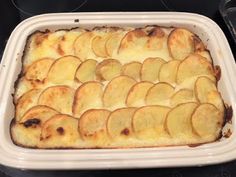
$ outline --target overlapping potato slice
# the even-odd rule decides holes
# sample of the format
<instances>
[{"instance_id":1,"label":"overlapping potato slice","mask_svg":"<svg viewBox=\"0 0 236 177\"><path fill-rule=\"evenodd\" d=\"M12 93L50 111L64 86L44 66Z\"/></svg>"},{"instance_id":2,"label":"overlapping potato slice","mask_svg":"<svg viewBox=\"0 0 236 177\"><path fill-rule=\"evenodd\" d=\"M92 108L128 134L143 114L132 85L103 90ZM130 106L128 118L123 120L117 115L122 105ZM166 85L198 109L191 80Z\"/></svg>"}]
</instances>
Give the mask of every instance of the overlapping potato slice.
<instances>
[{"instance_id":1,"label":"overlapping potato slice","mask_svg":"<svg viewBox=\"0 0 236 177\"><path fill-rule=\"evenodd\" d=\"M176 79L178 67L180 63L181 62L177 60L173 60L163 64L160 69L159 76L159 81L164 82L171 83L175 83L176 81Z\"/></svg>"},{"instance_id":2,"label":"overlapping potato slice","mask_svg":"<svg viewBox=\"0 0 236 177\"><path fill-rule=\"evenodd\" d=\"M79 66L77 69L75 76L75 80L76 79L80 82L84 82L91 81L95 80L95 71L96 69L97 61L92 59L88 59L88 60L83 61Z\"/></svg>"},{"instance_id":3,"label":"overlapping potato slice","mask_svg":"<svg viewBox=\"0 0 236 177\"><path fill-rule=\"evenodd\" d=\"M79 130L81 137L85 140L91 140L93 141L95 145L100 145L98 144L104 145L103 142L106 141L107 137L107 132L106 125L108 117L110 113L110 111L103 109L93 109L86 111L81 117L79 120Z\"/></svg>"},{"instance_id":4,"label":"overlapping potato slice","mask_svg":"<svg viewBox=\"0 0 236 177\"><path fill-rule=\"evenodd\" d=\"M209 51L207 50L203 50L201 51L200 49L199 51L195 51L195 54L201 55L203 57L209 62L212 63L212 59Z\"/></svg>"},{"instance_id":5,"label":"overlapping potato slice","mask_svg":"<svg viewBox=\"0 0 236 177\"><path fill-rule=\"evenodd\" d=\"M196 100L194 93L194 91L189 89L182 89L178 91L171 97L170 102L171 106L175 107L176 106L179 104L185 103L188 102L195 102Z\"/></svg>"},{"instance_id":6,"label":"overlapping potato slice","mask_svg":"<svg viewBox=\"0 0 236 177\"><path fill-rule=\"evenodd\" d=\"M121 32L118 32L111 34L110 39L109 37L105 44L106 52L108 55L108 56L112 57L114 52L117 53L121 40L125 34L123 31L123 33Z\"/></svg>"},{"instance_id":7,"label":"overlapping potato slice","mask_svg":"<svg viewBox=\"0 0 236 177\"><path fill-rule=\"evenodd\" d=\"M87 31L81 28L77 28L66 32L60 40L59 45L60 48L59 48L63 54L64 55L75 55L74 47L74 43L77 38L78 37L85 32Z\"/></svg>"},{"instance_id":8,"label":"overlapping potato slice","mask_svg":"<svg viewBox=\"0 0 236 177\"><path fill-rule=\"evenodd\" d=\"M41 128L29 127L26 128L24 125L25 124L13 123L12 122L10 132L11 130L11 136L14 143L20 146L26 147L37 148L40 140Z\"/></svg>"},{"instance_id":9,"label":"overlapping potato slice","mask_svg":"<svg viewBox=\"0 0 236 177\"><path fill-rule=\"evenodd\" d=\"M72 112L72 107L74 96L74 89L71 88L67 86L51 86L44 90L40 95L38 101L38 105L45 105L50 107L56 110L61 113L67 114L71 114Z\"/></svg>"},{"instance_id":10,"label":"overlapping potato slice","mask_svg":"<svg viewBox=\"0 0 236 177\"><path fill-rule=\"evenodd\" d=\"M195 109L197 108L198 104L193 102L188 102L190 103L186 103L180 104L178 105L169 112L166 119L165 126L166 129L171 136L171 137L176 138L189 138L194 137L193 129L192 127L191 120L192 114L193 114Z\"/></svg>"},{"instance_id":11,"label":"overlapping potato slice","mask_svg":"<svg viewBox=\"0 0 236 177\"><path fill-rule=\"evenodd\" d=\"M79 58L72 56L67 56L60 58L53 63L48 73L47 78L47 82L51 82L57 84L62 84L66 82L64 81L73 81L75 76L76 71L78 67L81 62Z\"/></svg>"},{"instance_id":12,"label":"overlapping potato slice","mask_svg":"<svg viewBox=\"0 0 236 177\"><path fill-rule=\"evenodd\" d=\"M78 117L85 111L92 108L94 109L98 108L102 108L103 104L102 102L103 86L101 83L92 81L90 82L85 83L78 88L75 93L73 107L73 115L76 117Z\"/></svg>"},{"instance_id":13,"label":"overlapping potato slice","mask_svg":"<svg viewBox=\"0 0 236 177\"><path fill-rule=\"evenodd\" d=\"M195 91L197 99L202 103L210 103L217 107L223 115L224 111L224 105L223 100L220 94L217 90L216 84L211 80L207 77L206 77L203 76L198 78L195 84Z\"/></svg>"},{"instance_id":14,"label":"overlapping potato slice","mask_svg":"<svg viewBox=\"0 0 236 177\"><path fill-rule=\"evenodd\" d=\"M158 80L159 71L161 67L165 62L163 59L159 58L148 58L144 60L141 70L141 80L144 81L149 81L154 82Z\"/></svg>"},{"instance_id":15,"label":"overlapping potato slice","mask_svg":"<svg viewBox=\"0 0 236 177\"><path fill-rule=\"evenodd\" d=\"M135 135L139 138L144 139L157 139L164 136L167 136L167 132L165 131L164 124L168 111L169 113L170 108L162 106L146 106L140 108L134 113L132 121L132 124Z\"/></svg>"},{"instance_id":16,"label":"overlapping potato slice","mask_svg":"<svg viewBox=\"0 0 236 177\"><path fill-rule=\"evenodd\" d=\"M192 116L192 125L194 130L200 137L209 138L208 140L212 141L218 138L220 134L223 123L223 117L221 113L214 105L206 103L207 104L202 104L197 107Z\"/></svg>"},{"instance_id":17,"label":"overlapping potato slice","mask_svg":"<svg viewBox=\"0 0 236 177\"><path fill-rule=\"evenodd\" d=\"M125 107L125 101L127 96L130 89L136 82L133 78L126 76L118 76L110 81L106 87L103 96L103 101L104 107L114 109L122 107Z\"/></svg>"},{"instance_id":18,"label":"overlapping potato slice","mask_svg":"<svg viewBox=\"0 0 236 177\"><path fill-rule=\"evenodd\" d=\"M140 62L134 62L136 61L128 63L124 65L123 64L122 71L122 75L126 75L131 77L135 79L135 80L139 80L140 78L141 69L142 65Z\"/></svg>"},{"instance_id":19,"label":"overlapping potato slice","mask_svg":"<svg viewBox=\"0 0 236 177\"><path fill-rule=\"evenodd\" d=\"M104 60L100 63L97 65L96 70L96 75L98 80L102 81L106 80L110 80L117 76L119 76L121 74L121 70L122 66L120 62L118 60L112 59L108 59Z\"/></svg>"},{"instance_id":20,"label":"overlapping potato slice","mask_svg":"<svg viewBox=\"0 0 236 177\"><path fill-rule=\"evenodd\" d=\"M41 91L37 89L33 89L23 94L17 101L16 106L16 110L15 115L16 121L20 121L20 120L26 111L30 109L32 107L36 105L37 103L38 98Z\"/></svg>"},{"instance_id":21,"label":"overlapping potato slice","mask_svg":"<svg viewBox=\"0 0 236 177\"><path fill-rule=\"evenodd\" d=\"M37 32L33 35L30 38L26 47L26 50L23 62L24 66L27 67L32 63L37 60L43 58L51 58L55 59L63 56L63 52L62 54L59 45L59 43L62 37L65 35L66 31L64 30L59 30L61 31L52 32L48 31L42 32Z\"/></svg>"},{"instance_id":22,"label":"overlapping potato slice","mask_svg":"<svg viewBox=\"0 0 236 177\"><path fill-rule=\"evenodd\" d=\"M133 115L136 109L137 108L122 108L114 111L110 114L108 119L107 122L107 128L108 134L112 139L115 138L126 138L132 136L133 132L131 125Z\"/></svg>"},{"instance_id":23,"label":"overlapping potato slice","mask_svg":"<svg viewBox=\"0 0 236 177\"><path fill-rule=\"evenodd\" d=\"M127 96L126 101L126 105L130 107L137 107L145 105L145 98L148 91L154 84L150 82L144 81L137 83L134 85L133 86L130 90Z\"/></svg>"},{"instance_id":24,"label":"overlapping potato slice","mask_svg":"<svg viewBox=\"0 0 236 177\"><path fill-rule=\"evenodd\" d=\"M78 129L78 120L68 115L62 114L57 114L52 117L43 124L41 135L42 147L47 146L55 148L58 147L62 148L74 145L75 141L79 139L80 137Z\"/></svg>"},{"instance_id":25,"label":"overlapping potato slice","mask_svg":"<svg viewBox=\"0 0 236 177\"><path fill-rule=\"evenodd\" d=\"M20 120L20 123L24 124L24 125L26 128L31 127L42 127L40 126L44 124L45 120L46 121L51 117L57 114L59 114L59 112L47 106L42 105L38 105L29 109L23 116Z\"/></svg>"},{"instance_id":26,"label":"overlapping potato slice","mask_svg":"<svg viewBox=\"0 0 236 177\"><path fill-rule=\"evenodd\" d=\"M103 33L99 35L97 35L95 36L92 41L92 49L94 53L96 56L105 58L109 56L109 54L107 52L105 45L107 41L111 36L111 34L107 33Z\"/></svg>"},{"instance_id":27,"label":"overlapping potato slice","mask_svg":"<svg viewBox=\"0 0 236 177\"><path fill-rule=\"evenodd\" d=\"M78 37L76 39L74 43L74 45L75 55L81 59L83 61L88 58L94 55L92 49L91 50L91 45L92 41L95 36L93 32L87 31L89 32L86 32L82 34Z\"/></svg>"},{"instance_id":28,"label":"overlapping potato slice","mask_svg":"<svg viewBox=\"0 0 236 177\"><path fill-rule=\"evenodd\" d=\"M46 78L49 70L51 66L54 61L54 59L48 58L42 58L44 59L40 59L32 63L27 69L25 75L25 77L27 80L42 81Z\"/></svg>"},{"instance_id":29,"label":"overlapping potato slice","mask_svg":"<svg viewBox=\"0 0 236 177\"><path fill-rule=\"evenodd\" d=\"M194 52L194 34L187 30L182 28L175 28L170 34L168 38L168 45L169 51L171 55L174 59L182 60L185 58L190 54Z\"/></svg>"},{"instance_id":30,"label":"overlapping potato slice","mask_svg":"<svg viewBox=\"0 0 236 177\"><path fill-rule=\"evenodd\" d=\"M188 79L190 79L194 77L202 76L206 76L210 78L211 80L215 81L214 71L212 66L205 58L201 56L196 54L189 55L186 59L181 62L178 68L177 77L177 83L179 84L183 82Z\"/></svg>"},{"instance_id":31,"label":"overlapping potato slice","mask_svg":"<svg viewBox=\"0 0 236 177\"><path fill-rule=\"evenodd\" d=\"M145 101L147 105L161 105L165 106L169 104L169 100L170 98L174 93L174 86L173 88L170 84L162 82L159 82L149 89L146 96Z\"/></svg>"}]
</instances>

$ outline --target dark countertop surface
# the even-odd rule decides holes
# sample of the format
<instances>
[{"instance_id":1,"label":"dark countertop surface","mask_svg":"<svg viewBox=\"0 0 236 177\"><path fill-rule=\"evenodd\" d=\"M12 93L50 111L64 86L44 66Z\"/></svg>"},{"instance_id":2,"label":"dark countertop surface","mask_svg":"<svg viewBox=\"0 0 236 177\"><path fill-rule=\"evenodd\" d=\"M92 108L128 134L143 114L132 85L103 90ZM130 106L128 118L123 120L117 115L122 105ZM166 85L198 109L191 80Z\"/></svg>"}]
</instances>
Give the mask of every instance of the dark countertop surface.
<instances>
[{"instance_id":1,"label":"dark countertop surface","mask_svg":"<svg viewBox=\"0 0 236 177\"><path fill-rule=\"evenodd\" d=\"M128 0L101 0L97 1L93 0L75 0L71 1L61 0L54 1L44 0L37 1L31 0L0 0L0 17L1 21L0 32L0 57L4 49L7 40L11 32L19 22L31 16L43 13L52 12L92 12L121 11L173 11L192 12L201 14L207 16L215 21L223 30L230 44L233 53L236 57L236 48L228 29L223 20L218 10L220 0L197 0L193 1L187 0ZM236 161L226 163L201 167L173 168L158 169L120 170L97 170L93 171L89 170L71 171L44 171L22 170L7 167L0 165L0 177L54 177L52 176L61 177L73 177L77 176L90 177L100 177L115 176L127 177L125 176L150 177L196 177L200 176L203 177L232 177L236 176Z\"/></svg>"}]
</instances>

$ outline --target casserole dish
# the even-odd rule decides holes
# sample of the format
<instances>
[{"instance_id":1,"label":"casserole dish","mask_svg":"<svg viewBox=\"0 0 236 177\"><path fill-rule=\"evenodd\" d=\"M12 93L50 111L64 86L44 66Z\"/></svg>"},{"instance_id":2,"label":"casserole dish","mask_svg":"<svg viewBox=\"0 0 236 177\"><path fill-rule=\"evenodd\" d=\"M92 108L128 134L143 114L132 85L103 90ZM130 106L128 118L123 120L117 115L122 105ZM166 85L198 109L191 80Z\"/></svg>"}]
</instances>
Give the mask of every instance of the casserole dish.
<instances>
[{"instance_id":1,"label":"casserole dish","mask_svg":"<svg viewBox=\"0 0 236 177\"><path fill-rule=\"evenodd\" d=\"M26 40L29 35L35 31L48 29L52 30L63 29L69 29L74 27L91 28L104 25L125 27L126 26L137 27L149 25L171 26L187 28L199 36L211 52L214 64L221 66L221 79L219 82L219 89L223 97L227 104L232 106L233 111L235 111L235 103L236 93L233 84L235 81L235 66L232 54L226 39L222 31L214 22L207 18L199 15L186 13L147 13L144 12L140 13L85 13L63 14L52 14L36 16L24 21L15 28L8 42L3 56L0 77L0 112L1 118L0 127L0 155L1 153L0 163L13 167L29 169L93 169L116 168L141 168L162 167L181 166L204 165L223 162L234 159L236 154L235 148L236 144L234 128L235 121L233 117L231 128L232 134L229 138L222 138L220 141L196 147L181 146L177 147L146 148L132 149L100 149L78 150L50 150L28 149L22 148L17 146L12 143L9 131L10 122L14 114L14 107L11 94L14 92L14 83L17 78L21 68L21 60Z\"/></svg>"}]
</instances>

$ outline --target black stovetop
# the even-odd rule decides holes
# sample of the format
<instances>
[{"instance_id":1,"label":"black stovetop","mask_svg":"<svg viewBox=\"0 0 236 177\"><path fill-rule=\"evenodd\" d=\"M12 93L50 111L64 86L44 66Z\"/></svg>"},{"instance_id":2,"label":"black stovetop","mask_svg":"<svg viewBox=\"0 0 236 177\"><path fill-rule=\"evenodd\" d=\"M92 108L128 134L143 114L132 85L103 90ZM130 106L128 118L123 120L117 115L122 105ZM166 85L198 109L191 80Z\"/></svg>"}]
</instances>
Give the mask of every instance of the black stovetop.
<instances>
[{"instance_id":1,"label":"black stovetop","mask_svg":"<svg viewBox=\"0 0 236 177\"><path fill-rule=\"evenodd\" d=\"M189 0L126 0L72 0L59 0L55 1L45 0L0 0L0 57L4 49L7 40L11 32L19 22L31 16L43 13L54 12L95 12L118 11L178 11L198 13L209 17L215 21L223 30L229 42L234 55L236 56L236 49L231 36L218 10L220 0L197 0L193 1ZM201 176L202 177L230 177L236 176L236 161L226 163L202 167L174 168L159 169L127 170L117 170L75 171L41 171L23 170L15 169L3 166L0 165L0 177L62 177L66 176L69 177L81 176L86 177L93 177L91 176L100 177L117 176L128 177L133 176L142 177L146 176L151 177L186 177L190 176L195 177Z\"/></svg>"}]
</instances>

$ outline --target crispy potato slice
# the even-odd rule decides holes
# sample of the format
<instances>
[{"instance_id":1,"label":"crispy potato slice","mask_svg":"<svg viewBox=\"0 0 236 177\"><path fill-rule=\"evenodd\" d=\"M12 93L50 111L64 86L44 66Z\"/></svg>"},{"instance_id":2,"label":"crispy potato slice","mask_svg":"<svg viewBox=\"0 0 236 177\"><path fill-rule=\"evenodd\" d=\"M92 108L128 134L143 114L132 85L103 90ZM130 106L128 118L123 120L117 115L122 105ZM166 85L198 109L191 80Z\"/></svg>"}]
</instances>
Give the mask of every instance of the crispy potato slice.
<instances>
[{"instance_id":1,"label":"crispy potato slice","mask_svg":"<svg viewBox=\"0 0 236 177\"><path fill-rule=\"evenodd\" d=\"M11 134L11 136L14 143L20 146L26 147L37 148L40 140L41 128L29 127L25 127L24 124L20 124L15 122L16 123L11 124L11 130L10 128Z\"/></svg>"},{"instance_id":2,"label":"crispy potato slice","mask_svg":"<svg viewBox=\"0 0 236 177\"><path fill-rule=\"evenodd\" d=\"M195 54L201 55L203 57L209 62L212 63L213 62L209 51L208 50L205 50L201 51L195 51Z\"/></svg>"},{"instance_id":3,"label":"crispy potato slice","mask_svg":"<svg viewBox=\"0 0 236 177\"><path fill-rule=\"evenodd\" d=\"M194 39L194 34L187 30L182 28L176 28L169 34L168 41L168 48L171 55L174 59L182 60L188 56L190 54L194 52L194 42L193 37Z\"/></svg>"},{"instance_id":4,"label":"crispy potato slice","mask_svg":"<svg viewBox=\"0 0 236 177\"><path fill-rule=\"evenodd\" d=\"M180 104L174 108L168 113L165 124L165 127L169 134L174 138L182 138L187 137L187 138L195 136L194 135L192 126L191 121L192 114L193 114L195 109L197 108L198 104L193 102L189 103L186 103Z\"/></svg>"},{"instance_id":5,"label":"crispy potato slice","mask_svg":"<svg viewBox=\"0 0 236 177\"><path fill-rule=\"evenodd\" d=\"M20 120L20 123L22 123L27 127L36 126L41 127L41 125L51 117L57 114L59 114L59 112L47 106L42 105L38 105L29 109L23 116Z\"/></svg>"},{"instance_id":6,"label":"crispy potato slice","mask_svg":"<svg viewBox=\"0 0 236 177\"><path fill-rule=\"evenodd\" d=\"M37 103L38 98L41 91L37 89L33 89L23 94L17 101L16 106L16 110L15 115L16 121L20 121L20 120L26 111L30 109L32 107L36 105Z\"/></svg>"},{"instance_id":7,"label":"crispy potato slice","mask_svg":"<svg viewBox=\"0 0 236 177\"><path fill-rule=\"evenodd\" d=\"M220 94L217 90L216 84L211 80L207 77L203 76L198 78L195 84L195 92L196 96L199 101L199 102L204 103L210 103L217 107L223 115L224 111L224 105L223 100Z\"/></svg>"},{"instance_id":8,"label":"crispy potato slice","mask_svg":"<svg viewBox=\"0 0 236 177\"><path fill-rule=\"evenodd\" d=\"M191 102L195 102L196 100L193 90L187 89L182 89L178 91L171 97L170 101L171 105L171 106L175 107L176 106L183 103Z\"/></svg>"},{"instance_id":9,"label":"crispy potato slice","mask_svg":"<svg viewBox=\"0 0 236 177\"><path fill-rule=\"evenodd\" d=\"M164 82L171 83L175 83L176 81L176 79L178 67L180 65L180 61L176 60L173 60L163 64L160 69L159 74L159 81Z\"/></svg>"},{"instance_id":10,"label":"crispy potato slice","mask_svg":"<svg viewBox=\"0 0 236 177\"><path fill-rule=\"evenodd\" d=\"M66 32L66 33L60 40L59 45L61 52L65 55L75 55L74 47L74 43L77 38L82 34L87 31L85 31L85 30L81 28L76 28L78 29L74 29Z\"/></svg>"},{"instance_id":11,"label":"crispy potato slice","mask_svg":"<svg viewBox=\"0 0 236 177\"><path fill-rule=\"evenodd\" d=\"M123 64L122 71L122 75L126 75L131 77L135 79L136 80L140 80L140 76L142 64L138 62L134 62L136 61L128 63L124 65Z\"/></svg>"},{"instance_id":12,"label":"crispy potato slice","mask_svg":"<svg viewBox=\"0 0 236 177\"><path fill-rule=\"evenodd\" d=\"M54 148L59 147L61 148L71 146L75 143L76 140L80 139L79 133L78 130L78 119L75 118L68 115L62 114L57 114L52 117L43 124L41 135L41 139L42 143L41 146L44 147L44 146Z\"/></svg>"},{"instance_id":13,"label":"crispy potato slice","mask_svg":"<svg viewBox=\"0 0 236 177\"><path fill-rule=\"evenodd\" d=\"M101 35L97 35L97 36L93 38L92 43L92 49L94 53L96 56L105 58L109 56L109 54L107 52L105 45L107 41L111 36L111 34L105 33Z\"/></svg>"},{"instance_id":14,"label":"crispy potato slice","mask_svg":"<svg viewBox=\"0 0 236 177\"><path fill-rule=\"evenodd\" d=\"M117 52L119 47L119 45L121 41L121 40L125 34L126 33L115 33L111 34L111 35L110 39L109 37L105 44L106 52L108 55L108 56L112 57L114 52Z\"/></svg>"},{"instance_id":15,"label":"crispy potato slice","mask_svg":"<svg viewBox=\"0 0 236 177\"><path fill-rule=\"evenodd\" d=\"M103 60L102 62L97 65L96 70L97 79L102 81L106 80L110 80L117 76L119 76L121 74L121 70L122 66L120 62L118 60L112 59L105 59L107 60Z\"/></svg>"},{"instance_id":16,"label":"crispy potato slice","mask_svg":"<svg viewBox=\"0 0 236 177\"><path fill-rule=\"evenodd\" d=\"M114 111L110 114L108 119L107 122L107 128L108 134L112 139L115 138L126 138L132 136L133 132L131 125L132 118L136 108L122 108Z\"/></svg>"},{"instance_id":17,"label":"crispy potato slice","mask_svg":"<svg viewBox=\"0 0 236 177\"><path fill-rule=\"evenodd\" d=\"M61 113L67 114L71 114L72 112L72 107L74 96L74 89L71 88L67 86L53 86L49 87L42 92L39 97L38 102L39 105L43 105L48 106L60 112Z\"/></svg>"},{"instance_id":18,"label":"crispy potato slice","mask_svg":"<svg viewBox=\"0 0 236 177\"><path fill-rule=\"evenodd\" d=\"M95 36L94 33L90 32L86 32L82 34L78 37L76 39L74 43L74 45L75 55L81 59L83 61L88 58L91 57L91 53L93 53L92 48L91 50L91 45L92 41Z\"/></svg>"},{"instance_id":19,"label":"crispy potato slice","mask_svg":"<svg viewBox=\"0 0 236 177\"><path fill-rule=\"evenodd\" d=\"M60 58L55 61L52 65L48 73L47 78L47 82L51 82L57 84L62 84L66 82L64 81L73 81L75 76L76 71L78 67L81 62L79 58L72 56L66 56L61 58Z\"/></svg>"},{"instance_id":20,"label":"crispy potato slice","mask_svg":"<svg viewBox=\"0 0 236 177\"><path fill-rule=\"evenodd\" d=\"M207 137L211 139L212 141L218 138L220 134L222 126L223 126L223 117L221 113L214 105L210 104L206 103L208 104L202 104L197 107L192 116L192 125L195 132L201 137Z\"/></svg>"},{"instance_id":21,"label":"crispy potato slice","mask_svg":"<svg viewBox=\"0 0 236 177\"><path fill-rule=\"evenodd\" d=\"M165 62L163 59L159 58L148 58L144 60L141 70L141 80L144 81L149 81L154 82L158 80L159 71L161 67Z\"/></svg>"},{"instance_id":22,"label":"crispy potato slice","mask_svg":"<svg viewBox=\"0 0 236 177\"><path fill-rule=\"evenodd\" d=\"M145 101L147 105L164 105L162 106L168 105L168 100L174 93L174 87L173 87L167 83L161 82L160 82L156 84L149 89L146 95Z\"/></svg>"},{"instance_id":23,"label":"crispy potato slice","mask_svg":"<svg viewBox=\"0 0 236 177\"><path fill-rule=\"evenodd\" d=\"M73 108L73 115L76 117L78 117L85 111L92 108L96 109L97 108L102 108L103 104L102 102L103 86L101 83L92 81L90 82L85 83L79 87L76 91L74 99Z\"/></svg>"},{"instance_id":24,"label":"crispy potato slice","mask_svg":"<svg viewBox=\"0 0 236 177\"><path fill-rule=\"evenodd\" d=\"M148 91L154 84L150 82L144 81L137 83L134 85L133 86L130 90L127 96L126 101L126 105L130 107L139 107L145 105L145 98Z\"/></svg>"},{"instance_id":25,"label":"crispy potato slice","mask_svg":"<svg viewBox=\"0 0 236 177\"><path fill-rule=\"evenodd\" d=\"M25 77L27 80L42 81L46 78L49 70L54 61L54 59L48 58L45 58L37 60L30 65L27 69L25 75Z\"/></svg>"},{"instance_id":26,"label":"crispy potato slice","mask_svg":"<svg viewBox=\"0 0 236 177\"><path fill-rule=\"evenodd\" d=\"M81 117L79 120L79 130L81 137L85 140L91 140L95 142L93 143L99 144L103 142L105 140L107 136L107 132L106 125L108 117L109 117L110 111L102 109L93 109L86 111Z\"/></svg>"},{"instance_id":27,"label":"crispy potato slice","mask_svg":"<svg viewBox=\"0 0 236 177\"><path fill-rule=\"evenodd\" d=\"M81 63L77 69L75 76L75 77L79 82L83 82L83 83L88 81L92 81L95 80L95 73L97 62L97 61L92 59L88 59Z\"/></svg>"},{"instance_id":28,"label":"crispy potato slice","mask_svg":"<svg viewBox=\"0 0 236 177\"><path fill-rule=\"evenodd\" d=\"M106 87L104 92L103 95L103 101L104 107L114 109L125 106L125 101L127 96L130 89L136 82L133 78L126 76L118 76L110 81Z\"/></svg>"},{"instance_id":29,"label":"crispy potato slice","mask_svg":"<svg viewBox=\"0 0 236 177\"><path fill-rule=\"evenodd\" d=\"M169 112L170 108L162 106L147 106L139 108L136 112L135 110L135 112L132 119L132 124L135 135L139 138L144 139L157 139L160 137L168 135L164 128L164 124L166 117L167 113Z\"/></svg>"},{"instance_id":30,"label":"crispy potato slice","mask_svg":"<svg viewBox=\"0 0 236 177\"><path fill-rule=\"evenodd\" d=\"M179 84L186 80L186 79L190 79L192 77L202 76L206 76L210 78L211 80L215 81L214 70L211 64L203 57L199 55L195 54L188 56L186 59L181 62L178 68L177 77L177 83Z\"/></svg>"}]
</instances>

